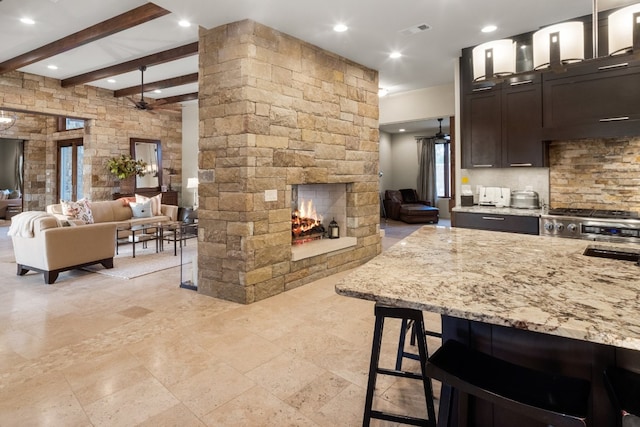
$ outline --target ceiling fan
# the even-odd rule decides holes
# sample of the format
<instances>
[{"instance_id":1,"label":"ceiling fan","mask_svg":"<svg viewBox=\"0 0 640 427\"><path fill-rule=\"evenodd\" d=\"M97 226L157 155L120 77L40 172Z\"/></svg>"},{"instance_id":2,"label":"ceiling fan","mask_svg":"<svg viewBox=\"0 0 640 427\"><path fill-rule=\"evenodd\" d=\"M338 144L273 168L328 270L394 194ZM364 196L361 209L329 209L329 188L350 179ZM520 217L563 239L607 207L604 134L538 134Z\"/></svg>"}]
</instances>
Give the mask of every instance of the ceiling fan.
<instances>
[{"instance_id":1,"label":"ceiling fan","mask_svg":"<svg viewBox=\"0 0 640 427\"><path fill-rule=\"evenodd\" d=\"M127 97L128 100L134 104L136 109L148 111L152 111L155 108L165 103L167 101L161 100L157 101L152 104L144 100L144 73L148 67L143 65L138 68L141 72L141 96L139 101L134 100L133 98Z\"/></svg>"},{"instance_id":2,"label":"ceiling fan","mask_svg":"<svg viewBox=\"0 0 640 427\"><path fill-rule=\"evenodd\" d=\"M443 141L450 141L450 135L442 132L442 124L443 118L438 118L439 126L439 130L433 137L433 139Z\"/></svg>"}]
</instances>

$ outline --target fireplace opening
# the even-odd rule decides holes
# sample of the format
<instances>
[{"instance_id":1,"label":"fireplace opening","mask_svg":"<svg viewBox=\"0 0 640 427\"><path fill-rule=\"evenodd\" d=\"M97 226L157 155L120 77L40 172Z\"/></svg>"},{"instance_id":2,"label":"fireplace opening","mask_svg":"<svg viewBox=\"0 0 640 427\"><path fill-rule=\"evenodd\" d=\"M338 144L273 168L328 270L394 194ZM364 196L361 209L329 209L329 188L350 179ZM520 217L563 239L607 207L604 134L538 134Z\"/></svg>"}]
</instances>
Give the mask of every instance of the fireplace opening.
<instances>
[{"instance_id":1,"label":"fireplace opening","mask_svg":"<svg viewBox=\"0 0 640 427\"><path fill-rule=\"evenodd\" d=\"M302 199L300 202L300 207L292 212L292 218L291 222L292 226L292 244L299 244L321 239L325 237L326 230L322 223L323 217L318 214L313 202L313 200L307 200Z\"/></svg>"},{"instance_id":2,"label":"fireplace opening","mask_svg":"<svg viewBox=\"0 0 640 427\"><path fill-rule=\"evenodd\" d=\"M301 184L292 186L291 214L292 244L296 245L328 238L329 221L335 220L341 230L346 230L346 184Z\"/></svg>"}]
</instances>

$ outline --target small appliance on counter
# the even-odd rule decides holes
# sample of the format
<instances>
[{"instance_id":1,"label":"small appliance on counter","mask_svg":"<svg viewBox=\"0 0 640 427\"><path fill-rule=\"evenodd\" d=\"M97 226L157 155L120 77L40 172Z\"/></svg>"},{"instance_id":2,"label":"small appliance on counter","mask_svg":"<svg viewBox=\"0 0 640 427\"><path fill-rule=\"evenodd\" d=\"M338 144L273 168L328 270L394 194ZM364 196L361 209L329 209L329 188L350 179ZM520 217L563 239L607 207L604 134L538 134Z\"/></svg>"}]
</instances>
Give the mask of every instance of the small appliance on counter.
<instances>
[{"instance_id":1,"label":"small appliance on counter","mask_svg":"<svg viewBox=\"0 0 640 427\"><path fill-rule=\"evenodd\" d=\"M461 206L466 207L468 207L473 206L474 202L473 197L473 193L470 185L462 185L461 188Z\"/></svg>"},{"instance_id":2,"label":"small appliance on counter","mask_svg":"<svg viewBox=\"0 0 640 427\"><path fill-rule=\"evenodd\" d=\"M526 190L515 190L511 192L511 198L510 207L514 208L523 209L535 209L539 208L539 196L537 192L528 189Z\"/></svg>"},{"instance_id":3,"label":"small appliance on counter","mask_svg":"<svg viewBox=\"0 0 640 427\"><path fill-rule=\"evenodd\" d=\"M508 207L510 203L511 192L510 188L502 187L488 187L478 186L478 204L482 206Z\"/></svg>"}]
</instances>

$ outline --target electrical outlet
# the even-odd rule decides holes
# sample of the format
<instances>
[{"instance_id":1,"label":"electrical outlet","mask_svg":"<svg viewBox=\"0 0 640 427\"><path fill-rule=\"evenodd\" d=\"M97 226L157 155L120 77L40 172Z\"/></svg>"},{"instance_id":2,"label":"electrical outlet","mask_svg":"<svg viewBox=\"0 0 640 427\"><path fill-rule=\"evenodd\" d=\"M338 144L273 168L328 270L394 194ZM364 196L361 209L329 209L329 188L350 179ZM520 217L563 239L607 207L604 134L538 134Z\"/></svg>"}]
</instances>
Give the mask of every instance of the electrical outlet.
<instances>
[{"instance_id":1,"label":"electrical outlet","mask_svg":"<svg viewBox=\"0 0 640 427\"><path fill-rule=\"evenodd\" d=\"M277 201L277 190L265 190L265 200L266 202L273 201Z\"/></svg>"}]
</instances>

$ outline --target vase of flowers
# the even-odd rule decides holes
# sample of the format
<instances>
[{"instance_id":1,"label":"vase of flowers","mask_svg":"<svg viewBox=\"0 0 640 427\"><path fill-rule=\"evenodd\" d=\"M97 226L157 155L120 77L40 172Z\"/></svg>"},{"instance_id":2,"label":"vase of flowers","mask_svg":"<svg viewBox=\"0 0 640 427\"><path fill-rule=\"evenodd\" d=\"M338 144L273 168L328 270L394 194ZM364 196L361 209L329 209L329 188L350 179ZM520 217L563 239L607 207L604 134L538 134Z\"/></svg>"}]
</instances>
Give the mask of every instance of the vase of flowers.
<instances>
[{"instance_id":1,"label":"vase of flowers","mask_svg":"<svg viewBox=\"0 0 640 427\"><path fill-rule=\"evenodd\" d=\"M125 194L133 194L135 186L135 182L134 181L136 176L144 176L145 174L147 163L142 160L137 160L133 158L128 154L122 154L108 160L107 167L110 172L116 176L120 183L120 193Z\"/></svg>"}]
</instances>

